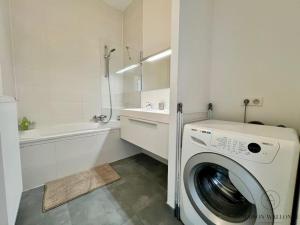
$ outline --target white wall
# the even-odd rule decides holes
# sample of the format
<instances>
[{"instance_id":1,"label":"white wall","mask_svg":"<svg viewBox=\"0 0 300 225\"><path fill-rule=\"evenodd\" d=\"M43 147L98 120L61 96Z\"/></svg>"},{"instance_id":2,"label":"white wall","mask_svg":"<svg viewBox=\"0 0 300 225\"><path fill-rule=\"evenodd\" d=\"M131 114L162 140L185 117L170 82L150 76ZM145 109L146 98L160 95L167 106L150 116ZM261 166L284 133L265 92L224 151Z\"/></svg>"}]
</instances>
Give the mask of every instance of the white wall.
<instances>
[{"instance_id":1,"label":"white wall","mask_svg":"<svg viewBox=\"0 0 300 225\"><path fill-rule=\"evenodd\" d=\"M243 117L243 108L241 105L242 99L246 97L264 97L263 107L249 107L248 120L256 120L273 125L283 124L295 128L300 132L300 103L299 99L300 95L300 28L299 24L300 18L300 2L297 0L266 0L262 1L258 0L247 1L231 0L225 1L214 1L213 36L212 65L210 98L215 106L214 118L227 120L242 121Z\"/></svg>"},{"instance_id":2,"label":"white wall","mask_svg":"<svg viewBox=\"0 0 300 225\"><path fill-rule=\"evenodd\" d=\"M182 102L184 113L188 113L203 112L207 111L207 107L209 96L209 86L210 84L209 79L210 71L211 37L212 9L212 0L194 0L187 2L182 2L180 8L180 16L179 45L178 84L178 102Z\"/></svg>"},{"instance_id":3,"label":"white wall","mask_svg":"<svg viewBox=\"0 0 300 225\"><path fill-rule=\"evenodd\" d=\"M104 78L104 44L118 50L112 55L112 63L111 68L113 72L121 66L123 54L122 32L123 22L123 13L98 0L75 1L69 0L26 0L12 0L12 14L15 63L15 72L17 78L19 117L27 116L36 122L38 127L60 123L87 121L94 115L101 113L101 108L108 108L108 102L107 79ZM113 108L122 108L122 94L123 90L121 77L112 76Z\"/></svg>"},{"instance_id":4,"label":"white wall","mask_svg":"<svg viewBox=\"0 0 300 225\"><path fill-rule=\"evenodd\" d=\"M16 96L15 95L15 81L13 76L12 55L12 50L10 22L10 7L9 0L0 0L0 95Z\"/></svg>"},{"instance_id":5,"label":"white wall","mask_svg":"<svg viewBox=\"0 0 300 225\"><path fill-rule=\"evenodd\" d=\"M206 0L201 1L197 0L192 0L188 1L182 0L173 0L172 15L172 43L171 82L170 131L168 170L168 204L174 208L175 186L175 175L176 138L177 121L176 108L178 102L183 103L183 109L185 121L188 122L190 118L199 120L206 118L206 114L209 97L210 54L211 50L211 34L212 12L212 0Z\"/></svg>"}]
</instances>

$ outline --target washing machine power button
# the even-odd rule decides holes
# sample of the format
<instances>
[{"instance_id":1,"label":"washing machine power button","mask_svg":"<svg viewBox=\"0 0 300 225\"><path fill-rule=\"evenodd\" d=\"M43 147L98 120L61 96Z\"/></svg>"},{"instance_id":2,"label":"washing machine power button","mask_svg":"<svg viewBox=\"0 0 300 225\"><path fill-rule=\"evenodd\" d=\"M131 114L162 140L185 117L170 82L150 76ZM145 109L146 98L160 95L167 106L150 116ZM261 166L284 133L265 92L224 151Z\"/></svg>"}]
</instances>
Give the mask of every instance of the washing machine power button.
<instances>
[{"instance_id":1,"label":"washing machine power button","mask_svg":"<svg viewBox=\"0 0 300 225\"><path fill-rule=\"evenodd\" d=\"M248 146L248 150L253 153L259 153L261 150L261 148L259 144L255 143L250 143Z\"/></svg>"}]
</instances>

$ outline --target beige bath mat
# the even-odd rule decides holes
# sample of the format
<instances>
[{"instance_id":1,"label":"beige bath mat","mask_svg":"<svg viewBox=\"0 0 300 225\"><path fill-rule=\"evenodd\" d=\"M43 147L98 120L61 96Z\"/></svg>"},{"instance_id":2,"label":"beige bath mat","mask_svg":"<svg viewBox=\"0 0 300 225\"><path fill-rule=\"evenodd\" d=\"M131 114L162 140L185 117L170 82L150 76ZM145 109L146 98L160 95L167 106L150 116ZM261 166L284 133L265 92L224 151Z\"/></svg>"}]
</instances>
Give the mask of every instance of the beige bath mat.
<instances>
[{"instance_id":1,"label":"beige bath mat","mask_svg":"<svg viewBox=\"0 0 300 225\"><path fill-rule=\"evenodd\" d=\"M92 191L107 184L111 183L121 178L117 173L108 163L104 165L100 166L87 171L83 172L50 182L45 185L45 188L43 204L43 210L44 212L59 206L68 202L76 198Z\"/></svg>"}]
</instances>

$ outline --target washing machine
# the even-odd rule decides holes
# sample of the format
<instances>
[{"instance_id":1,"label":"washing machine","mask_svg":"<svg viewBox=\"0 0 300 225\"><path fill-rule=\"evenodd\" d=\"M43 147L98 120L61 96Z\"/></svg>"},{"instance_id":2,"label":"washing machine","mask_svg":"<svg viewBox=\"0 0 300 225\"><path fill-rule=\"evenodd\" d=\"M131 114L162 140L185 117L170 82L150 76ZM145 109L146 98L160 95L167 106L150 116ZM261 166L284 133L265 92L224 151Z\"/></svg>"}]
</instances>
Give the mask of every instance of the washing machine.
<instances>
[{"instance_id":1,"label":"washing machine","mask_svg":"<svg viewBox=\"0 0 300 225\"><path fill-rule=\"evenodd\" d=\"M267 224L290 225L298 162L299 158L299 141L296 131L292 129L222 121L208 120L186 125L184 129L182 148L181 170L181 198L180 205L182 222L186 225L254 225Z\"/></svg>"}]
</instances>

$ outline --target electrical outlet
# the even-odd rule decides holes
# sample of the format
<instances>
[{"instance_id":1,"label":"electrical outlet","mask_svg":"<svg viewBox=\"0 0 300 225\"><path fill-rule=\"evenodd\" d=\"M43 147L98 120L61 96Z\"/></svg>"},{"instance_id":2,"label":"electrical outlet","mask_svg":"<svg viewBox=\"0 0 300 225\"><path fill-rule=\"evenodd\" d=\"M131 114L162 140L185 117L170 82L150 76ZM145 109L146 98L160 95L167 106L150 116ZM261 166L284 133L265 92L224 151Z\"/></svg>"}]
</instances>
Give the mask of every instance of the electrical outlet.
<instances>
[{"instance_id":1,"label":"electrical outlet","mask_svg":"<svg viewBox=\"0 0 300 225\"><path fill-rule=\"evenodd\" d=\"M249 99L250 102L249 102L248 106L263 106L263 98L261 97L247 97L243 98L241 102L241 106L244 106L244 101L245 99Z\"/></svg>"}]
</instances>

